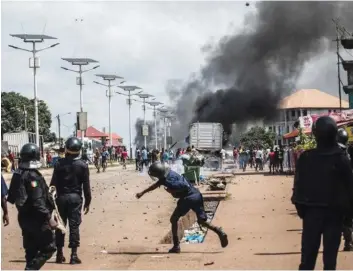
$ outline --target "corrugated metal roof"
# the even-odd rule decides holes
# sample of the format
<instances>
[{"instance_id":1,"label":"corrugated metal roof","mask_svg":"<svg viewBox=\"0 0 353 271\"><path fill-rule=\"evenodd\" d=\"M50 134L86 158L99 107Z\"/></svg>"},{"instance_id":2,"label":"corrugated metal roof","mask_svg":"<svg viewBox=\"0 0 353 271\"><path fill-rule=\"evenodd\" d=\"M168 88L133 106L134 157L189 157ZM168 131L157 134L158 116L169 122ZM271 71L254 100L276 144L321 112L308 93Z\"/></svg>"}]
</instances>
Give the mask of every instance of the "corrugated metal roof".
<instances>
[{"instance_id":1,"label":"corrugated metal roof","mask_svg":"<svg viewBox=\"0 0 353 271\"><path fill-rule=\"evenodd\" d=\"M307 108L317 108L328 109L333 108L331 109L339 108L339 98L321 91L316 89L303 89L298 91L286 97L281 101L280 106L281 109L286 109ZM348 101L342 99L342 109L348 109L349 105Z\"/></svg>"}]
</instances>

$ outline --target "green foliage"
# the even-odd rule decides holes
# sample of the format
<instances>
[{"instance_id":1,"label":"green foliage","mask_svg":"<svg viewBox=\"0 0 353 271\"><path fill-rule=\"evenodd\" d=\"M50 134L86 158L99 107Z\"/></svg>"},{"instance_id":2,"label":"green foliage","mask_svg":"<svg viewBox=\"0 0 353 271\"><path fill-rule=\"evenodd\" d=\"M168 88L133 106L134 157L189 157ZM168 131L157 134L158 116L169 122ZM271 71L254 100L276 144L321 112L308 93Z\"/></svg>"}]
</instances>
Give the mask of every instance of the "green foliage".
<instances>
[{"instance_id":1,"label":"green foliage","mask_svg":"<svg viewBox=\"0 0 353 271\"><path fill-rule=\"evenodd\" d=\"M274 133L270 131L266 131L264 128L256 126L257 127L252 127L249 131L241 135L240 141L242 146L248 149L252 149L261 146L265 148L271 148L275 139L275 135Z\"/></svg>"},{"instance_id":2,"label":"green foliage","mask_svg":"<svg viewBox=\"0 0 353 271\"><path fill-rule=\"evenodd\" d=\"M299 128L299 143L296 147L295 149L298 151L302 151L312 149L316 147L316 142L314 137L313 136L309 136L304 133L302 128Z\"/></svg>"},{"instance_id":3,"label":"green foliage","mask_svg":"<svg viewBox=\"0 0 353 271\"><path fill-rule=\"evenodd\" d=\"M25 122L24 107L26 108L27 114L27 128L28 132L35 132L35 123L34 104L34 100L21 95L21 94L14 92L1 92L1 135L8 132L17 132L25 130ZM44 101L40 100L38 102L39 126L39 134L44 136L44 141L49 141L53 136L50 131L52 120L51 113L47 105Z\"/></svg>"}]
</instances>

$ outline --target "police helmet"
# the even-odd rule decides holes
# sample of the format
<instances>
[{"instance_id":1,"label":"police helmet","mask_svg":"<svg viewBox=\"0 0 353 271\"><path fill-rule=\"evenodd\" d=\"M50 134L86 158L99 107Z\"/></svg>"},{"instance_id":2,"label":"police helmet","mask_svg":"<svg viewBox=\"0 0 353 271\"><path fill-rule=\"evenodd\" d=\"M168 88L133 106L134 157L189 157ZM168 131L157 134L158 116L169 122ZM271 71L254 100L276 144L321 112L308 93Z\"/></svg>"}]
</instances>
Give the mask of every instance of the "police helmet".
<instances>
[{"instance_id":1,"label":"police helmet","mask_svg":"<svg viewBox=\"0 0 353 271\"><path fill-rule=\"evenodd\" d=\"M336 140L337 132L338 130L337 125L333 118L332 118L328 116L323 116L319 118L318 118L314 124L313 125L312 131L314 135L317 142L320 143L333 144Z\"/></svg>"},{"instance_id":2,"label":"police helmet","mask_svg":"<svg viewBox=\"0 0 353 271\"><path fill-rule=\"evenodd\" d=\"M156 162L154 162L149 168L148 173L149 175L153 180L160 179L164 178L167 174L168 172L168 168L160 162L158 161Z\"/></svg>"},{"instance_id":3,"label":"police helmet","mask_svg":"<svg viewBox=\"0 0 353 271\"><path fill-rule=\"evenodd\" d=\"M24 169L37 169L41 167L40 156L40 151L39 147L35 144L31 143L27 143L21 148L20 155L19 164L19 168Z\"/></svg>"},{"instance_id":4,"label":"police helmet","mask_svg":"<svg viewBox=\"0 0 353 271\"><path fill-rule=\"evenodd\" d=\"M39 148L36 144L32 143L26 143L21 149L20 154L20 158L21 162L27 162L36 161L40 161L40 152Z\"/></svg>"},{"instance_id":5,"label":"police helmet","mask_svg":"<svg viewBox=\"0 0 353 271\"><path fill-rule=\"evenodd\" d=\"M337 142L340 147L346 149L347 147L348 138L348 134L346 130L344 128L340 128L339 130L338 128L337 137Z\"/></svg>"},{"instance_id":6,"label":"police helmet","mask_svg":"<svg viewBox=\"0 0 353 271\"><path fill-rule=\"evenodd\" d=\"M80 140L76 137L70 137L65 143L65 150L67 154L77 155L81 153L80 152L82 148L82 144Z\"/></svg>"}]
</instances>

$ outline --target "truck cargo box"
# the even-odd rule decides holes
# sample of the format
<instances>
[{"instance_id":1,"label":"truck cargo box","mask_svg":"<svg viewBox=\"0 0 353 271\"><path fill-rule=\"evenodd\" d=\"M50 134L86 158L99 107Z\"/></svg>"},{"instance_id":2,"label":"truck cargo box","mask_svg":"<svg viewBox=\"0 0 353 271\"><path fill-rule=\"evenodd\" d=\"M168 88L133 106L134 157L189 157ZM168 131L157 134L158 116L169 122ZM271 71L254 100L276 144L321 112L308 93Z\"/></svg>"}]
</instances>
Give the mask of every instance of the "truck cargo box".
<instances>
[{"instance_id":1,"label":"truck cargo box","mask_svg":"<svg viewBox=\"0 0 353 271\"><path fill-rule=\"evenodd\" d=\"M223 143L223 127L221 123L204 123L195 123L191 124L190 128L189 137L189 144L194 146L197 150L214 151L218 151L222 149Z\"/></svg>"}]
</instances>

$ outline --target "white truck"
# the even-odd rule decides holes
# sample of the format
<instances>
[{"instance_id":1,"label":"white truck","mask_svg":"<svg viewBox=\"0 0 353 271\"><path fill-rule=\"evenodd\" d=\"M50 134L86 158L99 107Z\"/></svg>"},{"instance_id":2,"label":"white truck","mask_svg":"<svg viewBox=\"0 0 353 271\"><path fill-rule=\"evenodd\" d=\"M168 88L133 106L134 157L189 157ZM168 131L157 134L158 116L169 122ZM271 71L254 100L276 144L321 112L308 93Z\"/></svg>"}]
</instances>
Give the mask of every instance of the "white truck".
<instances>
[{"instance_id":1,"label":"white truck","mask_svg":"<svg viewBox=\"0 0 353 271\"><path fill-rule=\"evenodd\" d=\"M221 123L216 123L199 122L191 124L189 132L189 145L194 147L198 152L204 156L205 160L205 167L218 169L221 165L221 152L223 145L223 127Z\"/></svg>"}]
</instances>

